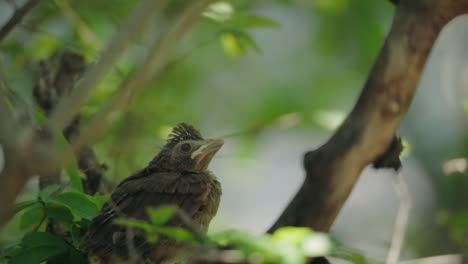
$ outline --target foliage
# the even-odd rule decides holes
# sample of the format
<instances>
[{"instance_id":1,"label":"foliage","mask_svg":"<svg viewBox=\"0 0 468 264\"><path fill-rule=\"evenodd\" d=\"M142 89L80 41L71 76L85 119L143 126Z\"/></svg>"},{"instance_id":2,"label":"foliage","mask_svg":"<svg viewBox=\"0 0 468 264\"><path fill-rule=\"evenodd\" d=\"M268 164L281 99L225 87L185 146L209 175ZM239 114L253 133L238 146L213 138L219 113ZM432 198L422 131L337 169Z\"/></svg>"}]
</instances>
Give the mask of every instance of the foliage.
<instances>
[{"instance_id":1,"label":"foliage","mask_svg":"<svg viewBox=\"0 0 468 264\"><path fill-rule=\"evenodd\" d=\"M51 185L41 190L38 194L36 199L28 200L18 203L14 212L19 215L19 226L22 231L25 232L20 241L8 247L2 251L2 258L8 258L10 263L16 264L29 263L40 263L46 260L52 263L87 263L86 257L78 250L80 237L92 218L97 215L99 209L102 205L103 198L107 199L108 197L97 196L93 197L79 191L71 191L63 192L61 186L55 185ZM54 223L54 228L61 230L62 236L52 234L47 232L48 227L53 219Z\"/></svg>"},{"instance_id":2,"label":"foliage","mask_svg":"<svg viewBox=\"0 0 468 264\"><path fill-rule=\"evenodd\" d=\"M214 2L204 13L203 19L171 60L171 66L162 78L155 80L133 102L116 115L114 126L95 147L98 154L110 167L109 178L114 181L127 176L151 157L162 140L167 127L183 120L209 128L222 123L221 131L235 132L239 137L236 156L247 157L256 151L258 137L268 129L317 128L327 131L335 128L343 121L344 113L349 110L381 43L390 22L391 5L385 1L366 0L306 1L281 0L271 1L234 0ZM71 1L43 1L13 33L9 38L0 43L1 62L10 88L16 96L14 104L35 109L30 93L37 75L35 67L38 61L55 55L66 48L86 55L89 62L95 62L105 44L139 1L114 0L111 4L105 1L75 0ZM80 172L73 162L64 170L72 186L50 186L17 204L15 220L19 228L15 238L2 239L1 256L9 256L12 263L38 263L44 260L56 261L68 259L83 263L81 253L77 250L83 231L102 206L107 196L89 196L83 193ZM304 257L315 255L302 245L324 236L311 230L290 228L279 230L274 234L257 237L247 233L230 231L215 235L211 238L222 246L230 245L247 255L260 252L264 258L276 263L302 263ZM466 174L442 176L437 169L432 169L433 174L444 180L435 181L442 209L427 219L431 223L436 222L442 232L432 240L450 241L445 245L467 252L467 245ZM149 42L158 29L141 36L95 91L82 110L85 121L101 109L115 93L119 83L139 65ZM169 209L148 209L152 221L148 223L129 219L121 219L119 223L147 230L148 240L155 241L162 235L191 240L193 235L185 230L163 226L170 218ZM356 263L374 263L359 253L341 252L339 245L333 254ZM56 221L65 233L62 238L45 232L50 220ZM46 122L40 111L32 111L39 124ZM4 0L0 12L5 18L9 8ZM428 230L434 229L432 224L417 233L419 237ZM54 140L63 146L67 144L63 136ZM426 164L440 164L426 158ZM419 252L423 256L432 249ZM322 250L320 254L328 254L330 250Z\"/></svg>"}]
</instances>

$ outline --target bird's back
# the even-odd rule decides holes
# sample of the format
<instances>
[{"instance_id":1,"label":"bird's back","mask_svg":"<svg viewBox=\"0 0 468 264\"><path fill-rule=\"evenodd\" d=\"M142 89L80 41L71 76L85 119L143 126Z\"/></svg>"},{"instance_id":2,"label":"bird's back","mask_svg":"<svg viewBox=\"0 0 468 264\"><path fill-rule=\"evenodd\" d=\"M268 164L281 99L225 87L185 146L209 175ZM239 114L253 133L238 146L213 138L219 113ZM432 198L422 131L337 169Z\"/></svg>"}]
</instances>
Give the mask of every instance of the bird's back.
<instances>
[{"instance_id":1,"label":"bird's back","mask_svg":"<svg viewBox=\"0 0 468 264\"><path fill-rule=\"evenodd\" d=\"M151 259L155 264L173 258L180 246L178 242L167 238L163 238L155 244L148 243L142 230L132 230L132 234L126 234L126 228L113 223L114 219L121 217L129 217L147 221L146 208L164 205L175 205L182 209L191 217L193 222L203 231L207 231L209 223L217 211L221 194L221 187L215 176L209 172L197 173L156 172L148 170L142 170L121 183L103 207L99 215L93 219L86 234L83 239L80 248L90 256L95 256L104 261L115 256L126 260L129 256L129 240L133 243L132 248L134 248L139 256ZM170 225L182 226L179 220L174 218L170 221ZM133 239L126 237L132 235Z\"/></svg>"}]
</instances>

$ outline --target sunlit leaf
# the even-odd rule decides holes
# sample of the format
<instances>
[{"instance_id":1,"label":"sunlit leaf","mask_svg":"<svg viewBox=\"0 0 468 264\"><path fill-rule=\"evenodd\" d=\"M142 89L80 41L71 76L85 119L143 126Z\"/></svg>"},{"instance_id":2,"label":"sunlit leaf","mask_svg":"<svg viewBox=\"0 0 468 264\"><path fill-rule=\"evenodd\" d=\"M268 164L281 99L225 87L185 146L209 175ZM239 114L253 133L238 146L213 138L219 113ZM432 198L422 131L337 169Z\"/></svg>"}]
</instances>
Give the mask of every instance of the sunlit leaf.
<instances>
[{"instance_id":1,"label":"sunlit leaf","mask_svg":"<svg viewBox=\"0 0 468 264\"><path fill-rule=\"evenodd\" d=\"M129 227L133 227L142 229L146 231L146 232L150 232L153 230L153 226L150 224L144 221L134 219L116 218L118 219L114 219L114 223L120 225Z\"/></svg>"},{"instance_id":2,"label":"sunlit leaf","mask_svg":"<svg viewBox=\"0 0 468 264\"><path fill-rule=\"evenodd\" d=\"M219 1L213 3L209 5L207 9L203 12L203 16L204 16L213 20L221 22L225 21L230 19L234 12L234 8L233 7L229 2L223 1Z\"/></svg>"},{"instance_id":3,"label":"sunlit leaf","mask_svg":"<svg viewBox=\"0 0 468 264\"><path fill-rule=\"evenodd\" d=\"M301 227L282 227L274 232L272 235L273 240L282 241L280 240L288 241L299 244L301 244L306 237L310 235L313 231L309 228Z\"/></svg>"},{"instance_id":4,"label":"sunlit leaf","mask_svg":"<svg viewBox=\"0 0 468 264\"><path fill-rule=\"evenodd\" d=\"M302 243L302 249L306 256L313 257L326 255L330 254L333 248L333 245L330 239L326 234L322 233L317 233L317 232L311 234L304 238L303 242Z\"/></svg>"},{"instance_id":5,"label":"sunlit leaf","mask_svg":"<svg viewBox=\"0 0 468 264\"><path fill-rule=\"evenodd\" d=\"M155 227L156 231L162 234L180 241L194 241L195 239L194 235L189 231L179 227Z\"/></svg>"},{"instance_id":6,"label":"sunlit leaf","mask_svg":"<svg viewBox=\"0 0 468 264\"><path fill-rule=\"evenodd\" d=\"M235 57L241 56L245 54L245 49L240 41L234 33L229 32L227 33L223 33L221 36L221 43L225 53L230 56Z\"/></svg>"},{"instance_id":7,"label":"sunlit leaf","mask_svg":"<svg viewBox=\"0 0 468 264\"><path fill-rule=\"evenodd\" d=\"M162 207L154 208L147 208L147 212L149 216L152 223L158 225L162 225L168 222L173 216L175 212L175 208L172 206L160 206Z\"/></svg>"}]
</instances>

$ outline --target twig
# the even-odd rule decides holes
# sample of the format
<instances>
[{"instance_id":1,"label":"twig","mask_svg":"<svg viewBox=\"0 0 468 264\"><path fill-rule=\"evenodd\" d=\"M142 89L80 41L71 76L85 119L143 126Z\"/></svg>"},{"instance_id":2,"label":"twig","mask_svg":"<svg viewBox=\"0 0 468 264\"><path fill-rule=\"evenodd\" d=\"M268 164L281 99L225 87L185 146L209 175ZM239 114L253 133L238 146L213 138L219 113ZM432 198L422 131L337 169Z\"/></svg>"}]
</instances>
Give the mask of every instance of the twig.
<instances>
[{"instance_id":1,"label":"twig","mask_svg":"<svg viewBox=\"0 0 468 264\"><path fill-rule=\"evenodd\" d=\"M139 91L144 88L147 83L161 74L167 64L168 56L195 22L210 0L192 1L172 27L163 37L160 41L156 41L153 45L150 52L142 65L130 78L123 82L117 95L110 104L95 117L90 123L86 130L75 143L74 147L79 148L84 144L92 144L106 130L109 125L111 115L118 110L130 102Z\"/></svg>"},{"instance_id":2,"label":"twig","mask_svg":"<svg viewBox=\"0 0 468 264\"><path fill-rule=\"evenodd\" d=\"M51 112L63 96L69 93L73 90L76 82L85 70L85 64L83 56L70 52L64 52L60 57L59 67L56 71L47 67L45 62L41 63L41 75L37 82L34 91L34 97L37 103L47 114ZM100 163L91 147L85 145L80 148L75 150L75 155L80 169L86 176L84 183L85 192L92 195L98 191L106 170L106 166ZM77 138L80 133L80 123L81 117L78 113L69 125L64 129L63 133L66 139L71 143ZM43 188L47 186L58 182L60 173L55 173L52 175L41 175L40 182L40 187Z\"/></svg>"},{"instance_id":3,"label":"twig","mask_svg":"<svg viewBox=\"0 0 468 264\"><path fill-rule=\"evenodd\" d=\"M408 220L411 208L411 197L407 186L400 174L394 174L393 180L395 192L399 198L400 204L397 215L395 223L395 228L393 234L391 245L387 257L386 264L397 264L399 260L405 237L408 224Z\"/></svg>"},{"instance_id":4,"label":"twig","mask_svg":"<svg viewBox=\"0 0 468 264\"><path fill-rule=\"evenodd\" d=\"M147 21L154 15L162 10L168 1L166 0L161 1L145 0L132 12L127 21L118 32L116 36L109 42L108 46L104 51L100 60L89 69L85 74L82 80L70 95L61 100L51 115L48 127L53 134L60 133L72 119L78 111L80 107L88 97L91 91L112 68L116 61L130 43L144 27Z\"/></svg>"},{"instance_id":5,"label":"twig","mask_svg":"<svg viewBox=\"0 0 468 264\"><path fill-rule=\"evenodd\" d=\"M29 1L15 11L13 15L9 20L0 30L0 42L6 37L17 24L19 24L26 14L36 6L40 1L41 0L29 0Z\"/></svg>"},{"instance_id":6,"label":"twig","mask_svg":"<svg viewBox=\"0 0 468 264\"><path fill-rule=\"evenodd\" d=\"M187 213L178 207L175 207L175 213L176 215L182 223L182 226L192 233L194 235L198 242L205 246L211 246L211 242L210 241L203 232L201 232L199 228L195 225L191 219L187 214Z\"/></svg>"},{"instance_id":7,"label":"twig","mask_svg":"<svg viewBox=\"0 0 468 264\"><path fill-rule=\"evenodd\" d=\"M448 255L435 256L431 257L423 258L399 262L399 264L463 264L463 256L459 254L450 254Z\"/></svg>"}]
</instances>

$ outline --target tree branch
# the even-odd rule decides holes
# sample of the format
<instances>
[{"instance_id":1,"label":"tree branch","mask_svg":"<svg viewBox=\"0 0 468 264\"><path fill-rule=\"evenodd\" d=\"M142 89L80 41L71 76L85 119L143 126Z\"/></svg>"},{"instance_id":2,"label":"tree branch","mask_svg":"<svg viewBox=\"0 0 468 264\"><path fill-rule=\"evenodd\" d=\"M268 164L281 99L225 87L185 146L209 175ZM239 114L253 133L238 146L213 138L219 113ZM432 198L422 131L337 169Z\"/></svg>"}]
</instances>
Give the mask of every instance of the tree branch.
<instances>
[{"instance_id":1,"label":"tree branch","mask_svg":"<svg viewBox=\"0 0 468 264\"><path fill-rule=\"evenodd\" d=\"M83 73L86 67L84 56L70 52L64 52L60 57L59 65L55 74L55 69L51 69L50 63L41 62L41 75L34 89L34 97L38 105L49 115L60 100L64 96L70 93L74 88L76 83ZM106 171L106 166L98 161L93 149L89 145L84 145L80 148L75 150L75 155L80 169L87 178L83 181L85 192L92 195L97 192ZM72 143L78 138L80 131L81 115L78 113L64 130L63 133L67 140ZM41 175L40 182L40 187L42 188L53 183L58 183L60 172L49 175Z\"/></svg>"},{"instance_id":2,"label":"tree branch","mask_svg":"<svg viewBox=\"0 0 468 264\"><path fill-rule=\"evenodd\" d=\"M0 42L6 37L17 24L19 24L26 14L37 5L40 1L41 0L29 0L25 5L21 7L16 10L15 11L13 15L9 20L0 30Z\"/></svg>"},{"instance_id":3,"label":"tree branch","mask_svg":"<svg viewBox=\"0 0 468 264\"><path fill-rule=\"evenodd\" d=\"M409 106L421 76L422 71L432 47L441 29L450 21L457 16L468 12L468 1L454 0L406 0L400 2L396 9L394 21L390 32L357 102L345 121L328 141L318 149L304 154L304 165L306 172L306 178L301 188L276 222L267 232L272 232L282 226L303 226L312 228L318 231L328 231L342 207L363 169L381 156L389 148L400 122Z\"/></svg>"}]
</instances>

